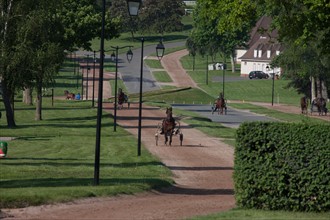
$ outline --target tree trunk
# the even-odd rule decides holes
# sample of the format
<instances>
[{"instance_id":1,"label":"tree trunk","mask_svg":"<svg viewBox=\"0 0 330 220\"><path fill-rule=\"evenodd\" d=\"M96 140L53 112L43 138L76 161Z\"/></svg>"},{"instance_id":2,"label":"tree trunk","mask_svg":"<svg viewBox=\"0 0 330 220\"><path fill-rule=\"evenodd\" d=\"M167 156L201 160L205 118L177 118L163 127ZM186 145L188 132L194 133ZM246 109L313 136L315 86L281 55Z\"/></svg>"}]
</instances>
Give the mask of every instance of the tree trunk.
<instances>
[{"instance_id":1,"label":"tree trunk","mask_svg":"<svg viewBox=\"0 0 330 220\"><path fill-rule=\"evenodd\" d=\"M323 79L321 82L321 94L324 99L328 100L327 87L326 83Z\"/></svg>"},{"instance_id":2,"label":"tree trunk","mask_svg":"<svg viewBox=\"0 0 330 220\"><path fill-rule=\"evenodd\" d=\"M23 103L24 103L28 105L33 105L32 98L32 89L30 88L25 88L25 90L23 92Z\"/></svg>"},{"instance_id":3,"label":"tree trunk","mask_svg":"<svg viewBox=\"0 0 330 220\"><path fill-rule=\"evenodd\" d=\"M2 95L6 113L7 123L8 128L12 128L16 127L15 121L14 118L14 114L12 106L10 101L12 94L13 93L9 90L8 89L3 79L2 84L2 90L3 94Z\"/></svg>"},{"instance_id":4,"label":"tree trunk","mask_svg":"<svg viewBox=\"0 0 330 220\"><path fill-rule=\"evenodd\" d=\"M42 111L41 113L42 107L42 84L43 83L39 82L37 84L37 92L36 103L36 107L35 120L37 121L42 120Z\"/></svg>"},{"instance_id":5,"label":"tree trunk","mask_svg":"<svg viewBox=\"0 0 330 220\"><path fill-rule=\"evenodd\" d=\"M321 81L318 77L316 80L316 94L317 98L321 98L322 96L321 90L322 92L321 85Z\"/></svg>"},{"instance_id":6,"label":"tree trunk","mask_svg":"<svg viewBox=\"0 0 330 220\"><path fill-rule=\"evenodd\" d=\"M234 50L230 56L231 59L232 73L236 72L235 71L235 67L236 63L235 56L235 52Z\"/></svg>"},{"instance_id":7,"label":"tree trunk","mask_svg":"<svg viewBox=\"0 0 330 220\"><path fill-rule=\"evenodd\" d=\"M315 87L315 79L312 75L311 77L311 100L314 100L316 97L316 95L315 90L316 92Z\"/></svg>"}]
</instances>

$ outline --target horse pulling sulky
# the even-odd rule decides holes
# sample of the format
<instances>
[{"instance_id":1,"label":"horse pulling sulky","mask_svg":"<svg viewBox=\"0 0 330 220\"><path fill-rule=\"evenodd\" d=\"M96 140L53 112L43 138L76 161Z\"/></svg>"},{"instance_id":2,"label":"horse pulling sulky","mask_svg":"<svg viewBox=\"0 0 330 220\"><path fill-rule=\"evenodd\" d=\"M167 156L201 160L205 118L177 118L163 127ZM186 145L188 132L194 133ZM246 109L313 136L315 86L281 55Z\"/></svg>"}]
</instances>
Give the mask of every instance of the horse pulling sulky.
<instances>
[{"instance_id":1,"label":"horse pulling sulky","mask_svg":"<svg viewBox=\"0 0 330 220\"><path fill-rule=\"evenodd\" d=\"M156 135L155 133L156 146L158 146L158 143L159 135L164 135L165 141L164 143L166 146L168 141L170 146L171 146L172 142L172 136L175 135L179 135L180 145L181 146L182 146L183 138L183 134L180 127L180 123L179 121L174 119L172 115L172 108L170 107L171 108L167 108L166 112L167 116L161 123L158 123L157 128Z\"/></svg>"},{"instance_id":2,"label":"horse pulling sulky","mask_svg":"<svg viewBox=\"0 0 330 220\"><path fill-rule=\"evenodd\" d=\"M70 100L75 100L75 94L74 93L70 93L67 89L66 91L65 89L64 94L65 95L67 100L72 99Z\"/></svg>"},{"instance_id":3,"label":"horse pulling sulky","mask_svg":"<svg viewBox=\"0 0 330 220\"><path fill-rule=\"evenodd\" d=\"M227 104L225 99L224 98L222 93L220 93L219 97L216 99L212 107L212 114L216 111L218 111L218 114L227 114Z\"/></svg>"},{"instance_id":4,"label":"horse pulling sulky","mask_svg":"<svg viewBox=\"0 0 330 220\"><path fill-rule=\"evenodd\" d=\"M119 88L118 93L118 109L122 109L125 102L126 104L127 102L128 110L130 107L130 103L127 95L123 92L121 88Z\"/></svg>"}]
</instances>

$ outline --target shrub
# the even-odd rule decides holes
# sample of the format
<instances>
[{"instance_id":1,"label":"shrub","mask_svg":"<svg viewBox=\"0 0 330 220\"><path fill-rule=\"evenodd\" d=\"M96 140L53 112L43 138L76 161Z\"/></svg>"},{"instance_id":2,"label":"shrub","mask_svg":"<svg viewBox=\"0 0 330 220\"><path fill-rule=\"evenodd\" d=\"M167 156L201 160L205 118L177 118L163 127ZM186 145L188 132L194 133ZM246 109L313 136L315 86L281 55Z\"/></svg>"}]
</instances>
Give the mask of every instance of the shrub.
<instances>
[{"instance_id":1,"label":"shrub","mask_svg":"<svg viewBox=\"0 0 330 220\"><path fill-rule=\"evenodd\" d=\"M253 122L251 123L243 123L237 131L236 136L235 162L234 171L235 195L238 206L245 208L255 208L269 210L310 211L326 211L330 210L330 124L298 124Z\"/></svg>"}]
</instances>

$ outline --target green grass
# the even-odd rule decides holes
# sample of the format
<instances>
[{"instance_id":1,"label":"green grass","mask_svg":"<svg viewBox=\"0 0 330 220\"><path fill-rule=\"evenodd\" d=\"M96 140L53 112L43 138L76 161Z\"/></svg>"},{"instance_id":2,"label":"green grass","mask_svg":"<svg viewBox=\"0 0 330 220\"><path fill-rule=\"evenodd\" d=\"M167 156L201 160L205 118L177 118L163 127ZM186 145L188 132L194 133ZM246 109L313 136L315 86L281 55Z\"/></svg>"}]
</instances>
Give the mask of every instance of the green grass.
<instances>
[{"instance_id":1,"label":"green grass","mask_svg":"<svg viewBox=\"0 0 330 220\"><path fill-rule=\"evenodd\" d=\"M149 59L145 59L144 61L148 67L152 68L153 69L163 69L163 68L159 60Z\"/></svg>"},{"instance_id":2,"label":"green grass","mask_svg":"<svg viewBox=\"0 0 330 220\"><path fill-rule=\"evenodd\" d=\"M287 113L282 112L266 108L247 103L242 104L236 103L230 103L229 106L238 109L250 110L252 112L262 115L266 115L266 116L274 118L280 121L296 123L310 123L308 124L317 123L328 123L327 121L319 119L307 117L301 114L297 114Z\"/></svg>"},{"instance_id":3,"label":"green grass","mask_svg":"<svg viewBox=\"0 0 330 220\"><path fill-rule=\"evenodd\" d=\"M153 73L152 71L153 75L155 78L157 82L173 82L169 75L168 75L166 71L153 71Z\"/></svg>"},{"instance_id":4,"label":"green grass","mask_svg":"<svg viewBox=\"0 0 330 220\"><path fill-rule=\"evenodd\" d=\"M0 188L1 192L0 203L0 208L10 208L69 201L79 198L108 196L120 194L131 194L160 187L168 186L173 183L170 172L162 163L143 148L141 156L137 157L137 139L122 128L118 126L116 132L113 131L113 118L108 112L103 112L101 136L100 184L97 188L93 186L94 169L96 121L96 108L91 108L91 101L55 100L54 106L51 106L51 98L43 97L43 121L34 121L35 106L26 106L19 100L15 101L15 117L18 127L14 129L9 129L1 122L0 127L2 137L15 137L16 139L8 142L8 158L0 160L0 169L1 177ZM4 109L1 101L0 110ZM64 84L58 80L59 86ZM67 72L62 75L66 76Z\"/></svg>"},{"instance_id":5,"label":"green grass","mask_svg":"<svg viewBox=\"0 0 330 220\"><path fill-rule=\"evenodd\" d=\"M322 220L329 219L330 217L330 212L320 213L291 212L283 211L272 211L254 210L238 209L234 209L229 211L210 215L200 216L192 218L188 218L191 220L287 220L291 219L312 220Z\"/></svg>"}]
</instances>

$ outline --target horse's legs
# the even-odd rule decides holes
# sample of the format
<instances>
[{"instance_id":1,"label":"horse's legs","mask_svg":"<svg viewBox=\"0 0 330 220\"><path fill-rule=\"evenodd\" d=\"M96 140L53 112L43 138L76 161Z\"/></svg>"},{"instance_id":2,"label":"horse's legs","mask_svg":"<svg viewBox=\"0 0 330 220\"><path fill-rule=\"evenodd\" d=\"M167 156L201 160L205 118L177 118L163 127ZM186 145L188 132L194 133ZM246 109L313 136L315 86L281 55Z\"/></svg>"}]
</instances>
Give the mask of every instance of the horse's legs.
<instances>
[{"instance_id":1,"label":"horse's legs","mask_svg":"<svg viewBox=\"0 0 330 220\"><path fill-rule=\"evenodd\" d=\"M170 147L171 146L172 140L173 131L171 130L170 138L169 143Z\"/></svg>"},{"instance_id":2,"label":"horse's legs","mask_svg":"<svg viewBox=\"0 0 330 220\"><path fill-rule=\"evenodd\" d=\"M164 144L167 145L168 138L166 132L164 132L164 136L165 142Z\"/></svg>"}]
</instances>

